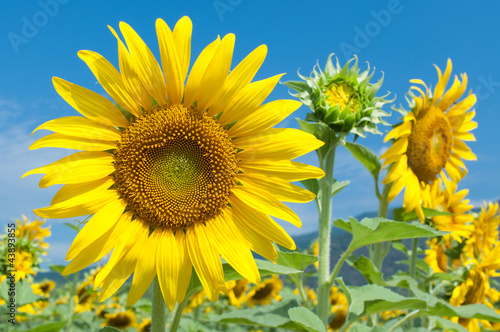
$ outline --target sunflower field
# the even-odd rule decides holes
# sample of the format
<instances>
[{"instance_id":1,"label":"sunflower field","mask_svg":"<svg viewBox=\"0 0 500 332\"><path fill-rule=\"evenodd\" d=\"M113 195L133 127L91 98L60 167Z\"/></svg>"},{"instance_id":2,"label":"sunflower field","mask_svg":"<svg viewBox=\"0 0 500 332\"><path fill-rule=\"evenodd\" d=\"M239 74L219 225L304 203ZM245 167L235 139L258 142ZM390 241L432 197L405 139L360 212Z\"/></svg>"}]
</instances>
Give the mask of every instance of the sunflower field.
<instances>
[{"instance_id":1,"label":"sunflower field","mask_svg":"<svg viewBox=\"0 0 500 332\"><path fill-rule=\"evenodd\" d=\"M500 215L498 201L474 206L461 182L468 174L468 165L478 159L467 143L475 140L475 91L468 86L468 75L453 68L452 60L435 65L436 79L431 82L411 78L405 105L395 105L396 98L386 91L383 73L360 64L356 55L343 64L333 53L295 81L283 80L283 74L255 80L268 52L266 44L256 47L238 63L232 63L236 35L218 36L197 54L191 51L194 22L185 15L175 23L157 19L155 25L160 59L130 25L121 21L118 29L108 27L118 46L116 66L96 51L82 50L77 52L107 96L59 77L52 77L54 88L73 110L34 128L51 132L33 141L29 149L60 148L71 151L66 157L26 172L22 178L41 173L40 188L61 185L50 204L32 211L40 218L30 220L24 216L8 223L0 236L0 328L9 331L100 331L236 331L385 332L392 331L500 331ZM379 202L378 213L369 217L332 220L335 199L350 183L335 176L336 151L346 149L373 178L373 192ZM49 265L44 258L51 247L50 219L71 218L81 222L69 225L75 232L64 265ZM300 228L303 221L286 203L305 203L315 201L318 214L318 234L299 243L283 229L284 222ZM283 128L281 123L302 105L308 108L307 116L297 119L299 128ZM364 144L374 135L383 135L385 147L379 155ZM289 88L290 98L273 100L272 92L279 83ZM316 166L295 160L309 153L317 154ZM390 210L388 206L399 196L403 205ZM332 241L333 229L342 236L338 243Z\"/></svg>"}]
</instances>

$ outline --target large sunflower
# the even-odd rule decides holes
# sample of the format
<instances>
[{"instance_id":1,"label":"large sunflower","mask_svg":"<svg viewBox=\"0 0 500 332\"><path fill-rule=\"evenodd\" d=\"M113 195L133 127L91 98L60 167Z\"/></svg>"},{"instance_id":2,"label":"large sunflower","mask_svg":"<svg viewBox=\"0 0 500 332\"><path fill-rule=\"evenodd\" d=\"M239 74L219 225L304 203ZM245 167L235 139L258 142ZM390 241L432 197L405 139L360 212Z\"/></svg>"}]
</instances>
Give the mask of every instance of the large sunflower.
<instances>
[{"instance_id":1,"label":"large sunflower","mask_svg":"<svg viewBox=\"0 0 500 332\"><path fill-rule=\"evenodd\" d=\"M49 207L34 210L37 215L47 218L71 218L84 215L93 215L77 235L66 256L71 262L63 272L67 274L80 270L98 260L113 249L109 262L95 278L95 287L101 287L100 300L108 298L134 273L128 304L134 303L140 298L157 274L164 300L171 309L184 298L194 268L210 298L216 301L220 290L225 290L221 256L248 280L258 284L260 277L251 250L273 261L278 256L271 240L289 248L295 248L293 240L270 216L282 219L300 227L300 220L294 212L280 201L309 202L315 195L289 182L324 176L320 169L290 160L316 149L323 144L311 135L295 129L271 128L299 107L301 103L290 100L275 100L262 105L282 75L250 83L266 56L266 45L259 46L230 71L235 38L233 34L215 40L202 51L189 72L192 24L187 16L178 21L173 32L161 18L155 21L161 61L161 67L148 47L129 25L119 22L126 45L111 27L118 41L120 72L98 53L82 50L77 54L89 67L100 84L117 105L100 95L59 78L52 79L57 92L84 117L70 116L49 121L37 128L56 132L37 140L30 148L55 147L84 150L24 174L45 174L40 183L41 187L64 183Z\"/></svg>"},{"instance_id":2,"label":"large sunflower","mask_svg":"<svg viewBox=\"0 0 500 332\"><path fill-rule=\"evenodd\" d=\"M452 68L451 60L448 60L446 69L443 75L436 65L439 79L432 95L423 81L415 79L410 82L422 85L426 89L425 93L417 85L411 88L419 92L420 96L414 96L412 102L412 109L404 117L403 123L387 134L384 140L395 139L394 144L380 157L384 160L384 165L392 164L390 169L383 183L393 183L387 199L392 200L406 187L403 206L406 212L414 210L422 221L424 216L421 204L429 197L426 193L428 188L439 176L444 177L446 172L453 182L457 182L465 175L466 169L462 159L475 160L475 156L463 141L474 141L474 137L469 131L477 127L476 123L470 120L475 116L475 110L469 111L476 101L475 94L469 94L465 99L458 101L465 91L467 83L466 73L461 75L462 82L456 77L450 89L445 92Z\"/></svg>"}]
</instances>

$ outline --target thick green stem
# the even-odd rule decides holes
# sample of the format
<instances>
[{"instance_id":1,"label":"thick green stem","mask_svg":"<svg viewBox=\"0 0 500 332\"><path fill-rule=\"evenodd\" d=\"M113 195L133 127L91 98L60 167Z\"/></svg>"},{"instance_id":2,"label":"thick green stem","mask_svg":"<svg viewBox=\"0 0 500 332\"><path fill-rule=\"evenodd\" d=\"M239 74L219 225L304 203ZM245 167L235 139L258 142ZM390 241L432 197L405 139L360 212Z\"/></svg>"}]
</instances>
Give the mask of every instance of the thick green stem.
<instances>
[{"instance_id":1,"label":"thick green stem","mask_svg":"<svg viewBox=\"0 0 500 332\"><path fill-rule=\"evenodd\" d=\"M165 332L166 326L166 322L165 318L166 312L166 307L157 277L156 276L153 282L152 295L152 315L151 328L151 332Z\"/></svg>"},{"instance_id":2,"label":"thick green stem","mask_svg":"<svg viewBox=\"0 0 500 332\"><path fill-rule=\"evenodd\" d=\"M331 221L331 199L332 185L334 182L333 171L334 167L335 151L338 145L338 141L324 142L329 145L329 149L320 163L326 175L321 180L320 218L319 221L319 255L318 278L318 305L317 314L326 327L328 322L329 309L330 275L330 243Z\"/></svg>"},{"instance_id":3,"label":"thick green stem","mask_svg":"<svg viewBox=\"0 0 500 332\"><path fill-rule=\"evenodd\" d=\"M79 272L76 272L73 277L73 281L71 284L70 294L73 294L70 297L69 303L70 311L69 317L66 326L66 330L67 332L71 332L75 313L75 301L73 300L73 296L76 295L76 294L78 287Z\"/></svg>"},{"instance_id":4,"label":"thick green stem","mask_svg":"<svg viewBox=\"0 0 500 332\"><path fill-rule=\"evenodd\" d=\"M181 303L176 306L175 311L174 318L171 326L169 332L176 332L179 326L180 320L185 307L189 300L197 291L198 290L191 290L191 292L187 293L184 299Z\"/></svg>"}]
</instances>

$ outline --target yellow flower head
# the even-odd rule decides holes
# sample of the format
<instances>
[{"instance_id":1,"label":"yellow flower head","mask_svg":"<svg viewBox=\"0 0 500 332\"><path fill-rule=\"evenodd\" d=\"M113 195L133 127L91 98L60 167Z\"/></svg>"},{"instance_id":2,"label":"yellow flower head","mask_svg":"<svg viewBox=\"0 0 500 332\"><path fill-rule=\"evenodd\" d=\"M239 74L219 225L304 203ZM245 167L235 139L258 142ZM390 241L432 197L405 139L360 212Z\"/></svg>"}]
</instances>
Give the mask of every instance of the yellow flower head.
<instances>
[{"instance_id":1,"label":"yellow flower head","mask_svg":"<svg viewBox=\"0 0 500 332\"><path fill-rule=\"evenodd\" d=\"M245 299L248 288L249 281L245 279L240 279L235 281L231 281L227 283L227 289L229 290L227 294L229 298L229 304L236 306L240 308Z\"/></svg>"},{"instance_id":2,"label":"yellow flower head","mask_svg":"<svg viewBox=\"0 0 500 332\"><path fill-rule=\"evenodd\" d=\"M451 237L444 237L444 235L440 241L436 238L429 241L428 244L430 248L425 251L426 256L424 259L429 265L432 269L434 273L444 273L448 271L449 258L445 251L451 248L453 242ZM451 269L454 270L463 265L463 261L460 259L455 259L451 264Z\"/></svg>"},{"instance_id":3,"label":"yellow flower head","mask_svg":"<svg viewBox=\"0 0 500 332\"><path fill-rule=\"evenodd\" d=\"M91 283L87 282L83 282L77 289L76 294L74 297L75 304L75 313L81 313L87 311L92 311L97 303L97 295L92 289Z\"/></svg>"},{"instance_id":4,"label":"yellow flower head","mask_svg":"<svg viewBox=\"0 0 500 332\"><path fill-rule=\"evenodd\" d=\"M253 307L256 305L264 305L271 304L272 300L280 301L281 297L280 292L283 287L283 282L278 276L274 275L271 278L266 280L261 283L254 286L248 293L246 297L246 304L251 307Z\"/></svg>"},{"instance_id":5,"label":"yellow flower head","mask_svg":"<svg viewBox=\"0 0 500 332\"><path fill-rule=\"evenodd\" d=\"M135 315L132 311L128 310L127 311L119 312L112 314L107 314L106 319L102 324L103 327L108 326L117 328L121 330L130 327L137 327L137 321Z\"/></svg>"},{"instance_id":6,"label":"yellow flower head","mask_svg":"<svg viewBox=\"0 0 500 332\"><path fill-rule=\"evenodd\" d=\"M23 238L26 236L30 242L37 240L42 247L48 247L49 245L42 240L46 237L49 237L51 234L50 230L50 226L45 228L42 227L46 220L38 220L38 218L34 221L29 222L26 216L22 215L22 222L17 218L17 226L15 234L16 238Z\"/></svg>"},{"instance_id":7,"label":"yellow flower head","mask_svg":"<svg viewBox=\"0 0 500 332\"><path fill-rule=\"evenodd\" d=\"M346 296L334 285L330 290L329 299L331 307L331 311L333 315L333 318L330 322L328 326L328 331L333 331L337 330L344 325L347 316L348 310L349 305Z\"/></svg>"},{"instance_id":8,"label":"yellow flower head","mask_svg":"<svg viewBox=\"0 0 500 332\"><path fill-rule=\"evenodd\" d=\"M19 313L20 312L25 313L33 315L37 315L43 313L44 309L48 306L49 303L45 300L40 300L29 304L26 304L18 308Z\"/></svg>"},{"instance_id":9,"label":"yellow flower head","mask_svg":"<svg viewBox=\"0 0 500 332\"><path fill-rule=\"evenodd\" d=\"M36 284L32 284L33 293L41 296L48 297L50 296L50 292L54 289L55 285L54 281L49 280L42 283Z\"/></svg>"},{"instance_id":10,"label":"yellow flower head","mask_svg":"<svg viewBox=\"0 0 500 332\"><path fill-rule=\"evenodd\" d=\"M173 30L160 18L156 22L161 66L145 43L128 24L121 22L119 26L125 42L111 29L118 41L119 71L99 54L91 51L81 51L77 54L89 67L102 87L115 103L94 92L56 77L53 81L56 91L84 117L70 116L49 121L36 128L55 132L36 141L30 148L57 147L82 150L51 164L32 170L25 174L45 174L39 183L41 187L64 184L49 206L33 211L39 216L49 218L71 218L84 215L93 215L77 235L66 256L71 261L64 271L65 275L84 268L113 250L110 260L95 278L95 286L100 288L100 301L108 298L134 273L127 303L132 305L141 297L157 274L163 296L169 308L182 301L190 282L193 267L210 299L214 301L225 288L221 256L249 281L259 284L260 276L251 251L273 261L278 256L271 240L291 249L296 248L293 240L270 216L277 217L300 227L299 217L281 201L310 202L315 195L290 182L321 177L325 174L319 168L291 161L324 145L312 135L296 129L272 128L301 105L295 100L278 100L263 104L282 75L250 83L268 53L265 45L259 46L231 70L235 36L230 34L209 44L194 62L190 73L192 22L187 16L178 21Z\"/></svg>"},{"instance_id":11,"label":"yellow flower head","mask_svg":"<svg viewBox=\"0 0 500 332\"><path fill-rule=\"evenodd\" d=\"M466 169L462 159L475 160L475 156L463 141L476 140L469 131L477 127L476 123L471 121L476 111L468 111L476 103L476 96L470 93L464 100L458 101L466 89L467 81L466 73L461 75L462 82L456 77L450 89L444 92L453 67L450 59L444 73L437 67L439 79L432 95L423 81L414 79L410 82L422 85L426 89L425 93L417 86L411 87L421 95L417 97L412 94L412 109L404 116L403 123L388 133L384 140L395 139L394 144L380 157L384 160L384 165L392 165L383 183L393 183L388 196L390 202L406 187L403 206L406 212L415 210L420 220L425 220L421 205L427 201L429 185L436 181L438 177L445 178L445 171L453 182L457 182L466 174Z\"/></svg>"},{"instance_id":12,"label":"yellow flower head","mask_svg":"<svg viewBox=\"0 0 500 332\"><path fill-rule=\"evenodd\" d=\"M432 216L432 222L437 229L442 231L451 232L443 236L446 238L451 237L461 244L463 238L468 239L473 228L471 224L475 217L468 212L474 207L469 204L469 200L465 198L469 190L462 190L456 193L457 184L445 178L441 180L435 181L430 188L430 200L429 207L439 211L452 213L453 215Z\"/></svg>"},{"instance_id":13,"label":"yellow flower head","mask_svg":"<svg viewBox=\"0 0 500 332\"><path fill-rule=\"evenodd\" d=\"M15 282L25 279L28 275L34 275L38 274L32 269L33 265L33 257L30 253L16 247L15 255L14 270L16 271L15 276Z\"/></svg>"},{"instance_id":14,"label":"yellow flower head","mask_svg":"<svg viewBox=\"0 0 500 332\"><path fill-rule=\"evenodd\" d=\"M143 318L141 323L139 324L138 329L139 332L150 332L151 328L151 319L147 319Z\"/></svg>"},{"instance_id":15,"label":"yellow flower head","mask_svg":"<svg viewBox=\"0 0 500 332\"><path fill-rule=\"evenodd\" d=\"M482 253L487 253L492 249L495 242L498 241L499 235L498 229L500 224L499 203L490 203L482 207L478 217L473 222L472 229L472 233L465 246L464 251L468 257L472 258L476 257Z\"/></svg>"}]
</instances>

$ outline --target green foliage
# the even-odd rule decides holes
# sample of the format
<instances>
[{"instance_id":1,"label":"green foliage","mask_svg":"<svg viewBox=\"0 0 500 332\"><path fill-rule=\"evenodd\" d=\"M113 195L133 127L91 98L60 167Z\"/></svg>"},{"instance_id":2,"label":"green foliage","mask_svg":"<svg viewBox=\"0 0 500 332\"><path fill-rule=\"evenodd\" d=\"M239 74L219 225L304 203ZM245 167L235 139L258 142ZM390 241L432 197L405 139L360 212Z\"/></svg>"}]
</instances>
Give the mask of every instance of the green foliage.
<instances>
[{"instance_id":1,"label":"green foliage","mask_svg":"<svg viewBox=\"0 0 500 332\"><path fill-rule=\"evenodd\" d=\"M370 244L406 239L415 238L439 236L446 234L445 232L438 231L426 225L424 225L418 222L408 223L399 222L383 218L366 218L359 222L355 219L351 217L348 221L338 219L334 221L334 225L347 231L353 234L353 238L349 248L350 251L357 249Z\"/></svg>"},{"instance_id":2,"label":"green foliage","mask_svg":"<svg viewBox=\"0 0 500 332\"><path fill-rule=\"evenodd\" d=\"M327 332L322 322L316 314L309 310L303 307L296 307L288 310L288 313L291 320L302 327L306 330L310 332Z\"/></svg>"},{"instance_id":3,"label":"green foliage","mask_svg":"<svg viewBox=\"0 0 500 332\"><path fill-rule=\"evenodd\" d=\"M381 167L381 163L379 157L372 151L366 147L355 143L345 142L343 145L356 159L362 163L374 178L375 183L378 183L378 178L380 171Z\"/></svg>"},{"instance_id":4,"label":"green foliage","mask_svg":"<svg viewBox=\"0 0 500 332\"><path fill-rule=\"evenodd\" d=\"M66 324L65 320L62 322L56 322L45 324L40 325L34 328L27 330L22 331L24 332L55 332L60 331ZM109 332L114 332L112 331L106 331Z\"/></svg>"}]
</instances>

